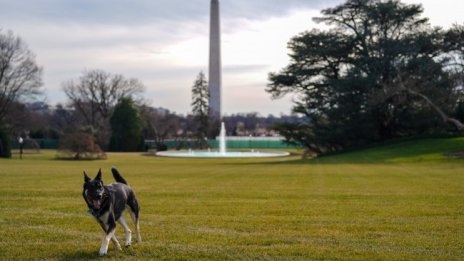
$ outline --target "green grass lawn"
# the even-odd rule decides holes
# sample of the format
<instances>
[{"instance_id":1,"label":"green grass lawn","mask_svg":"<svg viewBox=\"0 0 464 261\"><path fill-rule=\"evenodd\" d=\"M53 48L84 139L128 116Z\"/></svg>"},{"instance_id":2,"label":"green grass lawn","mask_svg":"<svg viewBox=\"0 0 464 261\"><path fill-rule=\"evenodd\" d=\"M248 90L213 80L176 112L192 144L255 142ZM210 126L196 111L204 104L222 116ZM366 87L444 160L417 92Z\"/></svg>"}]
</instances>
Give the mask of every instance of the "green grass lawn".
<instances>
[{"instance_id":1,"label":"green grass lawn","mask_svg":"<svg viewBox=\"0 0 464 261\"><path fill-rule=\"evenodd\" d=\"M284 158L254 159L175 159L148 157L135 153L109 154L107 160L74 162L55 160L55 151L44 151L40 154L25 155L24 159L0 160L0 260L81 260L98 259L98 252L103 234L99 226L88 213L81 195L84 169L93 176L101 166L106 183L113 182L109 169L115 165L136 191L141 205L141 231L143 242L118 252L111 243L105 260L196 260L200 259L215 260L464 260L464 159L445 158L444 152L464 150L464 138L413 141L309 160L300 160L298 155ZM118 225L117 236L123 242L123 229Z\"/></svg>"}]
</instances>

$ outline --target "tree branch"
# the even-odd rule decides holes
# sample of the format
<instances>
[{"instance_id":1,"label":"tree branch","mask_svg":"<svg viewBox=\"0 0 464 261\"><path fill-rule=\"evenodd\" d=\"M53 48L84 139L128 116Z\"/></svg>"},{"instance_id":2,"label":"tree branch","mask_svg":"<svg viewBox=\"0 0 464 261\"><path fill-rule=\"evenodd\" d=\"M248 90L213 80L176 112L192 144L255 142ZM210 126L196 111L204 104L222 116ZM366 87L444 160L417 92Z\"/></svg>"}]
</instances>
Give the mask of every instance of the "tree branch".
<instances>
[{"instance_id":1,"label":"tree branch","mask_svg":"<svg viewBox=\"0 0 464 261\"><path fill-rule=\"evenodd\" d=\"M406 87L399 73L398 78L400 86L400 90L406 91L408 93L415 96L420 98L426 102L433 110L439 114L443 121L443 122L452 124L460 131L464 130L464 125L462 122L457 119L450 117L438 106L433 102L430 98L423 94Z\"/></svg>"}]
</instances>

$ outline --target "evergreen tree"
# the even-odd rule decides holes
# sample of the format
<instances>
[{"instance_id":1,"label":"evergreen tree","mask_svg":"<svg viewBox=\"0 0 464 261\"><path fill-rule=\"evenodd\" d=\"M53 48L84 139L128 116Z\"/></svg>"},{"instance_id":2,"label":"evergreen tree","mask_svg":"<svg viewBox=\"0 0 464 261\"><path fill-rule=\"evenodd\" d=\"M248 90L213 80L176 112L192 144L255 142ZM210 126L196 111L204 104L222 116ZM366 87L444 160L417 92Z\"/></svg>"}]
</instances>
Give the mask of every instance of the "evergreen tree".
<instances>
[{"instance_id":1,"label":"evergreen tree","mask_svg":"<svg viewBox=\"0 0 464 261\"><path fill-rule=\"evenodd\" d=\"M191 104L193 113L197 124L196 133L195 135L197 140L198 146L203 149L208 146L207 142L209 122L209 96L208 85L207 81L203 72L200 72L197 77L192 88L192 102Z\"/></svg>"},{"instance_id":2,"label":"evergreen tree","mask_svg":"<svg viewBox=\"0 0 464 261\"><path fill-rule=\"evenodd\" d=\"M453 122L448 118L443 117L453 112L456 103L455 86L446 68L453 52L463 47L463 38L455 38L452 45L446 40L447 32L439 28L431 28L427 18L421 17L423 10L421 5L406 5L397 0L348 0L343 4L322 11L323 16L313 19L332 27L327 31L315 30L303 33L291 39L289 44L291 63L281 71L269 75L270 82L267 89L275 99L290 93L297 94L293 111L303 116L303 120L297 124L281 124L279 129L289 142L301 143L310 151L321 153L338 150L352 146L357 146L402 136L440 131L447 127L439 121Z\"/></svg>"},{"instance_id":3,"label":"evergreen tree","mask_svg":"<svg viewBox=\"0 0 464 261\"><path fill-rule=\"evenodd\" d=\"M110 141L110 151L141 151L143 148L143 141L142 132L143 124L139 112L132 99L127 97L119 100L110 119L110 122L112 133Z\"/></svg>"}]
</instances>

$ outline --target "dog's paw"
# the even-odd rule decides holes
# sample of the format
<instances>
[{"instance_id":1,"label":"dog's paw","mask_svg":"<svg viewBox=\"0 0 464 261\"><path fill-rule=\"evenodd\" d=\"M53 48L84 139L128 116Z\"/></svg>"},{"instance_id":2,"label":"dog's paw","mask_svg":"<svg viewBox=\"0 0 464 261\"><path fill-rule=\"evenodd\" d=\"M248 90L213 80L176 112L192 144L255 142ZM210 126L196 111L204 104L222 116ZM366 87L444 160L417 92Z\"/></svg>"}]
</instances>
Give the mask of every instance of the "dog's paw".
<instances>
[{"instance_id":1,"label":"dog's paw","mask_svg":"<svg viewBox=\"0 0 464 261\"><path fill-rule=\"evenodd\" d=\"M99 256L102 257L106 255L108 250L108 248L103 246L102 246L99 251Z\"/></svg>"},{"instance_id":2,"label":"dog's paw","mask_svg":"<svg viewBox=\"0 0 464 261\"><path fill-rule=\"evenodd\" d=\"M131 242L126 242L125 245L126 249L127 248L131 246Z\"/></svg>"}]
</instances>

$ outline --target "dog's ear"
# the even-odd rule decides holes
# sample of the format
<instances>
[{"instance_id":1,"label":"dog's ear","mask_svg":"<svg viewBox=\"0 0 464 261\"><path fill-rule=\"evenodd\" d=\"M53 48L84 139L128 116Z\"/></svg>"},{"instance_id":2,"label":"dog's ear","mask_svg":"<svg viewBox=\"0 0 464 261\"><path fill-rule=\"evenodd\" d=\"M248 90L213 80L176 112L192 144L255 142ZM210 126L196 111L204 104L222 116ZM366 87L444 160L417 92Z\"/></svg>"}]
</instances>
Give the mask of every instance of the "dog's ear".
<instances>
[{"instance_id":1,"label":"dog's ear","mask_svg":"<svg viewBox=\"0 0 464 261\"><path fill-rule=\"evenodd\" d=\"M95 180L97 180L101 181L102 178L101 167L98 172L96 178L95 176Z\"/></svg>"},{"instance_id":2,"label":"dog's ear","mask_svg":"<svg viewBox=\"0 0 464 261\"><path fill-rule=\"evenodd\" d=\"M84 182L87 183L91 181L91 180L90 176L89 178L86 172L84 171L83 170L84 176Z\"/></svg>"}]
</instances>

